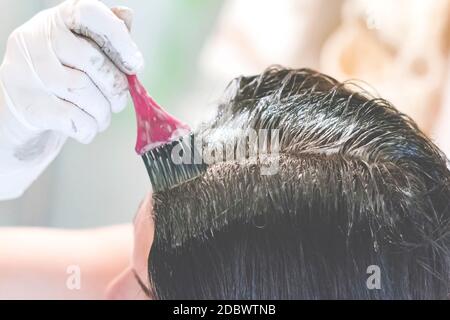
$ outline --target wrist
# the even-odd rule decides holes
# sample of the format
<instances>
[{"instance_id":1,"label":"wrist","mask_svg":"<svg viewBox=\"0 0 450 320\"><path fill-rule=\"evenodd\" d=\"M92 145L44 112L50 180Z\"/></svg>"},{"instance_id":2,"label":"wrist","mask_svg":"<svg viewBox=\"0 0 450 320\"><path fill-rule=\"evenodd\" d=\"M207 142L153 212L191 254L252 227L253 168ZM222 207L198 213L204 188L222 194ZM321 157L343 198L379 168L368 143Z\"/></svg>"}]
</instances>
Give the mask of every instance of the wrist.
<instances>
[{"instance_id":1,"label":"wrist","mask_svg":"<svg viewBox=\"0 0 450 320\"><path fill-rule=\"evenodd\" d=\"M66 139L66 137L56 132L39 130L29 125L16 114L5 89L0 77L0 175L5 174L13 174L17 171L21 171L27 168L39 166L48 161L49 157L53 159L60 150Z\"/></svg>"},{"instance_id":2,"label":"wrist","mask_svg":"<svg viewBox=\"0 0 450 320\"><path fill-rule=\"evenodd\" d=\"M65 137L54 132L38 132L27 128L20 123L11 113L6 101L3 89L0 80L0 182L0 201L5 200L14 199L20 197L31 184L45 169L49 164L58 154L66 139Z\"/></svg>"},{"instance_id":3,"label":"wrist","mask_svg":"<svg viewBox=\"0 0 450 320\"><path fill-rule=\"evenodd\" d=\"M14 108L14 107L5 87L3 76L3 64L0 68L0 145L4 148L16 148L19 146L25 145L29 140L39 135L40 134L39 130L27 124Z\"/></svg>"}]
</instances>

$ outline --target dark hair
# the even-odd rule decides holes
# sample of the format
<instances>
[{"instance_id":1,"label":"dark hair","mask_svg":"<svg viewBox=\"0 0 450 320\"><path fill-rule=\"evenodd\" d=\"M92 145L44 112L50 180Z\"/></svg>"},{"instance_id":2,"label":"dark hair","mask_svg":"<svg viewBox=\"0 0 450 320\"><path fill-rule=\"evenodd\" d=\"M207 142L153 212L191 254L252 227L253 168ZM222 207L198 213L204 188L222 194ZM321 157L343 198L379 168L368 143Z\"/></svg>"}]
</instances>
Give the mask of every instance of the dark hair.
<instances>
[{"instance_id":1,"label":"dark hair","mask_svg":"<svg viewBox=\"0 0 450 320\"><path fill-rule=\"evenodd\" d=\"M228 128L280 129L279 171L273 175L261 175L261 160L228 161L211 165L202 176L165 191L153 194L156 226L155 240L148 260L149 274L156 296L162 299L446 299L449 291L450 191L450 174L445 157L408 117L400 113L385 100L372 97L360 89L356 90L325 75L306 69L294 70L272 67L260 75L235 79L230 85L226 101L220 104L216 119L198 130L197 134L211 140L230 139L225 135L210 136L211 128ZM367 268L372 265L380 267L381 289L370 289L366 286Z\"/></svg>"}]
</instances>

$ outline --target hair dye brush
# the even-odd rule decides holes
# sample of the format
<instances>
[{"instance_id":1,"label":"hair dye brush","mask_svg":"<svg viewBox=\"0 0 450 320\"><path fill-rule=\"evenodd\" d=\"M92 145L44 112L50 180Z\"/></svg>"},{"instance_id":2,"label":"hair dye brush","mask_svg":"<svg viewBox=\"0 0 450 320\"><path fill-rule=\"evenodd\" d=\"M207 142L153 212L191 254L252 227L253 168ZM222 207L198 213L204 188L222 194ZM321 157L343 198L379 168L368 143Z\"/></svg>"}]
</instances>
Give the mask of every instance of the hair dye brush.
<instances>
[{"instance_id":1,"label":"hair dye brush","mask_svg":"<svg viewBox=\"0 0 450 320\"><path fill-rule=\"evenodd\" d=\"M150 178L154 192L166 190L198 176L206 170L207 166L201 159L194 143L194 135L188 125L183 123L169 114L164 110L152 99L136 76L128 76L129 90L135 107L137 123L137 140L135 149L138 154L142 156Z\"/></svg>"}]
</instances>

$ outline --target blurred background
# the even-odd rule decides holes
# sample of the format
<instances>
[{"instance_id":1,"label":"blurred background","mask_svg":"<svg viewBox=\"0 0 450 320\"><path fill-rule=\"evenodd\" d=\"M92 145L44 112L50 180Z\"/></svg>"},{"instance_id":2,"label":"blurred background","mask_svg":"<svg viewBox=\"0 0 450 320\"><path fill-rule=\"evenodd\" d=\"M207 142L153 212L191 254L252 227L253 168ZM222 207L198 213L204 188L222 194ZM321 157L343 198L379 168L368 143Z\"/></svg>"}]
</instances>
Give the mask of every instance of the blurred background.
<instances>
[{"instance_id":1,"label":"blurred background","mask_svg":"<svg viewBox=\"0 0 450 320\"><path fill-rule=\"evenodd\" d=\"M107 0L108 5L127 5L135 10L133 34L145 57L146 69L140 76L152 95L172 113L194 126L214 114L215 108L227 83L236 76L259 73L272 64L280 64L287 67L309 67L328 74L339 80L358 79L374 93L388 99L403 112L411 116L425 132L450 156L450 0L238 0L171 0L123 1ZM114 117L111 128L86 147L69 140L59 156L21 199L0 203L0 225L47 226L69 228L93 227L128 222L132 219L140 201L149 189L149 181L141 159L134 153L135 133L134 113L131 107ZM59 4L57 0L0 0L0 55L3 56L7 37L14 29L41 10Z\"/></svg>"}]
</instances>

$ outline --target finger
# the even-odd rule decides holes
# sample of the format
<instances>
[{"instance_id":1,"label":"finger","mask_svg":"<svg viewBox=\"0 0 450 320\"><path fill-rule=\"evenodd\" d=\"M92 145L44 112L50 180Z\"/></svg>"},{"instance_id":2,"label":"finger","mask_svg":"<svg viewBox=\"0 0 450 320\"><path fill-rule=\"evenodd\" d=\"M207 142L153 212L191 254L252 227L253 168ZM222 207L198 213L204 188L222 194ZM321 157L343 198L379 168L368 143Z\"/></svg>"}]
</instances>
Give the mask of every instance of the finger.
<instances>
[{"instance_id":1,"label":"finger","mask_svg":"<svg viewBox=\"0 0 450 320\"><path fill-rule=\"evenodd\" d=\"M125 24L127 27L128 31L131 31L132 27L134 13L133 10L127 7L122 6L119 6L111 8L111 11L120 19L125 22Z\"/></svg>"},{"instance_id":2,"label":"finger","mask_svg":"<svg viewBox=\"0 0 450 320\"><path fill-rule=\"evenodd\" d=\"M58 96L74 104L91 116L96 120L99 132L106 130L109 126L111 121L111 111L109 102L86 74L78 70L70 68L65 68L65 73L63 83L66 82L67 87L61 92L59 92Z\"/></svg>"},{"instance_id":3,"label":"finger","mask_svg":"<svg viewBox=\"0 0 450 320\"><path fill-rule=\"evenodd\" d=\"M60 5L59 9L63 20L66 26L72 31L93 40L102 50L116 65L119 69L128 74L134 74L143 67L143 57L130 35L126 26L125 22L120 19L105 5L99 1L93 0L69 0Z\"/></svg>"},{"instance_id":4,"label":"finger","mask_svg":"<svg viewBox=\"0 0 450 320\"><path fill-rule=\"evenodd\" d=\"M98 131L103 131L109 126L111 119L111 111L109 102L91 80L84 72L60 65L60 66L47 74L42 74L41 79L49 92L56 96L73 104L96 120Z\"/></svg>"},{"instance_id":5,"label":"finger","mask_svg":"<svg viewBox=\"0 0 450 320\"><path fill-rule=\"evenodd\" d=\"M64 28L56 28L52 41L54 51L61 63L72 68L85 72L106 98L109 102L113 112L120 112L126 107L128 95L128 83L125 74L118 69L110 59L103 54L98 46L87 39L76 35Z\"/></svg>"},{"instance_id":6,"label":"finger","mask_svg":"<svg viewBox=\"0 0 450 320\"><path fill-rule=\"evenodd\" d=\"M42 105L34 109L40 111L35 116L35 120L41 128L59 132L76 140L81 143L86 144L91 143L98 131L96 120L85 112L70 102L66 101L55 96L49 95L45 104Z\"/></svg>"}]
</instances>

